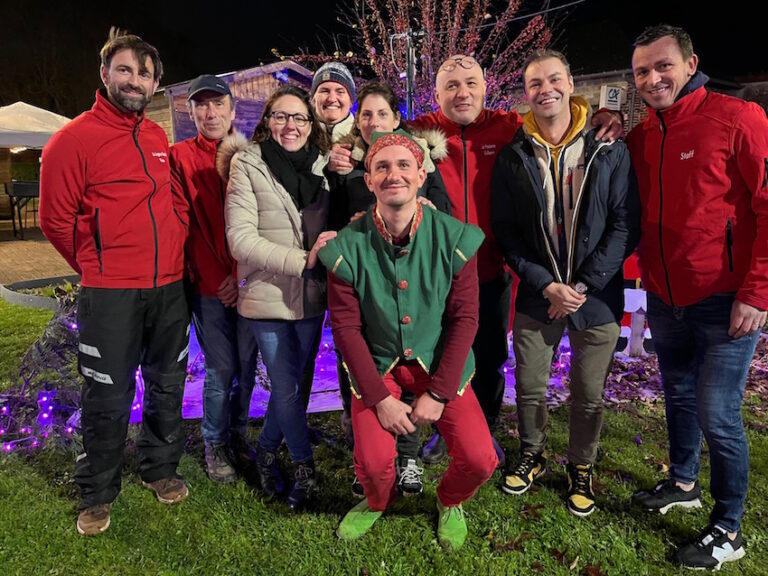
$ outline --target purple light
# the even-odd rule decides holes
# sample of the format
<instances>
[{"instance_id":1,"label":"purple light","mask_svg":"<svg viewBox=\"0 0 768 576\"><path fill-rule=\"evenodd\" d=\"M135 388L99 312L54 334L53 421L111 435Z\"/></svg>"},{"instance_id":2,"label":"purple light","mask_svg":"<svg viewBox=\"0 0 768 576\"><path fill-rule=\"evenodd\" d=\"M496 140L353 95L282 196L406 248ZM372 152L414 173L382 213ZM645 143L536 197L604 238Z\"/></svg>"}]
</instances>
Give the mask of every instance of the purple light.
<instances>
[{"instance_id":1,"label":"purple light","mask_svg":"<svg viewBox=\"0 0 768 576\"><path fill-rule=\"evenodd\" d=\"M5 443L3 446L3 450L7 453L11 452L12 448L12 444L10 443Z\"/></svg>"},{"instance_id":2,"label":"purple light","mask_svg":"<svg viewBox=\"0 0 768 576\"><path fill-rule=\"evenodd\" d=\"M43 396L41 399L42 402L47 402L48 398L47 396Z\"/></svg>"},{"instance_id":3,"label":"purple light","mask_svg":"<svg viewBox=\"0 0 768 576\"><path fill-rule=\"evenodd\" d=\"M4 407L0 408L0 412L3 414L6 414L8 410L6 406L2 406Z\"/></svg>"},{"instance_id":4,"label":"purple light","mask_svg":"<svg viewBox=\"0 0 768 576\"><path fill-rule=\"evenodd\" d=\"M66 428L66 432L67 434L71 434L73 433L73 429L71 426Z\"/></svg>"},{"instance_id":5,"label":"purple light","mask_svg":"<svg viewBox=\"0 0 768 576\"><path fill-rule=\"evenodd\" d=\"M78 328L78 324L76 322L72 322L70 325L70 329L73 330L77 330Z\"/></svg>"},{"instance_id":6,"label":"purple light","mask_svg":"<svg viewBox=\"0 0 768 576\"><path fill-rule=\"evenodd\" d=\"M6 430L4 429L0 429L0 435L4 435L6 432Z\"/></svg>"},{"instance_id":7,"label":"purple light","mask_svg":"<svg viewBox=\"0 0 768 576\"><path fill-rule=\"evenodd\" d=\"M49 418L49 414L48 413L44 413L43 412L42 417L45 419Z\"/></svg>"}]
</instances>

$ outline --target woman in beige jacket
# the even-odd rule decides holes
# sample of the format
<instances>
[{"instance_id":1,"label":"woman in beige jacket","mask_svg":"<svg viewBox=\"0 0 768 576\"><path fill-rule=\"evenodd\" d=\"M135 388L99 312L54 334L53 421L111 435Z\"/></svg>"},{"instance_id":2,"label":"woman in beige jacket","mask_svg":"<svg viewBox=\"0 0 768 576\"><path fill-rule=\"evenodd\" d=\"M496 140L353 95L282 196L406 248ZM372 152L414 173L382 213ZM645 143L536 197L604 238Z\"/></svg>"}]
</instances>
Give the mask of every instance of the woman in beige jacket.
<instances>
[{"instance_id":1,"label":"woman in beige jacket","mask_svg":"<svg viewBox=\"0 0 768 576\"><path fill-rule=\"evenodd\" d=\"M316 486L314 461L304 408L299 391L299 381L314 339L322 326L325 308L325 273L316 256L317 252L336 232L326 232L329 191L322 171L327 162L327 136L314 119L307 93L299 87L285 85L271 96L250 144L239 134L229 137L222 143L217 160L220 173L229 176L225 210L227 239L232 256L237 260L239 286L238 313L248 319L271 382L271 393L257 450L257 468L262 489L268 497L284 492L284 484L275 461L275 454L284 439L296 468L294 485L287 500L293 509L303 508Z\"/></svg>"}]
</instances>

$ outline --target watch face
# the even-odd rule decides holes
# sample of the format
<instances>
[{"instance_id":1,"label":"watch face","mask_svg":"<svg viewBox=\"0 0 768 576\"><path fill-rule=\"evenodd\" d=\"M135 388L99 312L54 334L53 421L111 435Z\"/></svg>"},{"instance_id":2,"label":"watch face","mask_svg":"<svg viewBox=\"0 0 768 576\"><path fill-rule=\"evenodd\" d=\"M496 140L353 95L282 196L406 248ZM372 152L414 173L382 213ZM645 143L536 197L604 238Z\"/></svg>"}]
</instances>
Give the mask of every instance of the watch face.
<instances>
[{"instance_id":1,"label":"watch face","mask_svg":"<svg viewBox=\"0 0 768 576\"><path fill-rule=\"evenodd\" d=\"M574 285L574 289L580 294L586 294L588 290L588 288L583 282L579 282Z\"/></svg>"}]
</instances>

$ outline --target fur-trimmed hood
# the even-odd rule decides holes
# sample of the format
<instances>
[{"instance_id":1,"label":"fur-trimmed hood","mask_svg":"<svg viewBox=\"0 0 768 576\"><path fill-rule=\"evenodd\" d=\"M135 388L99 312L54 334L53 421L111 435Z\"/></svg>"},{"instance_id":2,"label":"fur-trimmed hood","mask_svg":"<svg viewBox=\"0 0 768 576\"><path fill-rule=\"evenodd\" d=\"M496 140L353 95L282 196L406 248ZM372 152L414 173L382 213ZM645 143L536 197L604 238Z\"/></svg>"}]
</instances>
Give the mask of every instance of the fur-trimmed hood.
<instances>
[{"instance_id":1,"label":"fur-trimmed hood","mask_svg":"<svg viewBox=\"0 0 768 576\"><path fill-rule=\"evenodd\" d=\"M230 165L235 154L243 150L248 146L249 142L245 135L237 131L234 131L224 138L220 143L216 157L216 169L220 177L226 182L229 180Z\"/></svg>"},{"instance_id":2,"label":"fur-trimmed hood","mask_svg":"<svg viewBox=\"0 0 768 576\"><path fill-rule=\"evenodd\" d=\"M447 158L448 154L447 143L447 136L439 129L433 128L431 129L420 129L408 130L415 140L425 151L425 157L424 166L428 174L435 171L436 167L435 163ZM337 144L352 150L352 159L356 162L363 162L368 150L368 146L362 138L360 134L355 135L351 133L338 140ZM351 170L339 173L342 174L348 174Z\"/></svg>"}]
</instances>

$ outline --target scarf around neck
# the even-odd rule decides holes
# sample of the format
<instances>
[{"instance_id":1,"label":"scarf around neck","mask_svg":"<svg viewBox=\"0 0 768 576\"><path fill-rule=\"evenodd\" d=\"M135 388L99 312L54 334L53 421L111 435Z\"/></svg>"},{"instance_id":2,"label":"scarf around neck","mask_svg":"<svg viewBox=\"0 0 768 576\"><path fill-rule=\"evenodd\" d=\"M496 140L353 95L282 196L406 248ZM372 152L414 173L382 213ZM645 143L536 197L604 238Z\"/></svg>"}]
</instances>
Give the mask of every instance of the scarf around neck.
<instances>
[{"instance_id":1,"label":"scarf around neck","mask_svg":"<svg viewBox=\"0 0 768 576\"><path fill-rule=\"evenodd\" d=\"M270 137L260 145L263 159L280 184L285 188L299 211L315 201L323 182L323 176L314 174L311 170L320 153L319 149L313 144L309 144L296 151L288 151Z\"/></svg>"}]
</instances>

